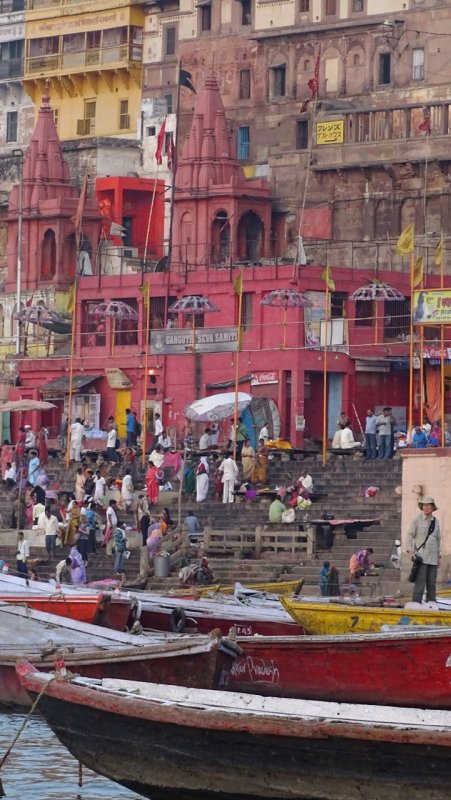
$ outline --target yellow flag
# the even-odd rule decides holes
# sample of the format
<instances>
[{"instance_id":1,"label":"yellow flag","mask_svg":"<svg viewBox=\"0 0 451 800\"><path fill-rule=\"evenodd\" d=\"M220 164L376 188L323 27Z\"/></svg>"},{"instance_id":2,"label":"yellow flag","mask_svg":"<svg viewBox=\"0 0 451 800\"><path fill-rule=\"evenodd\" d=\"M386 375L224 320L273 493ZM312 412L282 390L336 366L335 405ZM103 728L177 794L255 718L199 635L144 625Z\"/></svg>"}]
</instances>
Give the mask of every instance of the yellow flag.
<instances>
[{"instance_id":1,"label":"yellow flag","mask_svg":"<svg viewBox=\"0 0 451 800\"><path fill-rule=\"evenodd\" d=\"M151 284L147 283L140 287L140 292L142 293L143 299L144 307L147 308L149 304L150 292L150 285Z\"/></svg>"},{"instance_id":2,"label":"yellow flag","mask_svg":"<svg viewBox=\"0 0 451 800\"><path fill-rule=\"evenodd\" d=\"M67 297L67 305L66 309L67 313L73 314L75 310L76 296L76 282L74 282L69 291Z\"/></svg>"},{"instance_id":3,"label":"yellow flag","mask_svg":"<svg viewBox=\"0 0 451 800\"><path fill-rule=\"evenodd\" d=\"M327 287L330 291L335 291L335 285L329 265L327 265L320 277L325 283Z\"/></svg>"},{"instance_id":4,"label":"yellow flag","mask_svg":"<svg viewBox=\"0 0 451 800\"><path fill-rule=\"evenodd\" d=\"M424 266L424 256L420 256L415 260L412 281L412 287L419 287L423 280Z\"/></svg>"},{"instance_id":5,"label":"yellow flag","mask_svg":"<svg viewBox=\"0 0 451 800\"><path fill-rule=\"evenodd\" d=\"M234 282L234 291L238 296L242 295L243 291L243 273L241 270L239 274L237 277Z\"/></svg>"},{"instance_id":6,"label":"yellow flag","mask_svg":"<svg viewBox=\"0 0 451 800\"><path fill-rule=\"evenodd\" d=\"M410 223L401 233L399 237L397 242L396 249L397 254L403 256L412 253L414 248L414 223Z\"/></svg>"},{"instance_id":7,"label":"yellow flag","mask_svg":"<svg viewBox=\"0 0 451 800\"><path fill-rule=\"evenodd\" d=\"M440 267L442 265L444 253L444 235L442 230L441 234L440 239L435 250L434 261L435 265Z\"/></svg>"}]
</instances>

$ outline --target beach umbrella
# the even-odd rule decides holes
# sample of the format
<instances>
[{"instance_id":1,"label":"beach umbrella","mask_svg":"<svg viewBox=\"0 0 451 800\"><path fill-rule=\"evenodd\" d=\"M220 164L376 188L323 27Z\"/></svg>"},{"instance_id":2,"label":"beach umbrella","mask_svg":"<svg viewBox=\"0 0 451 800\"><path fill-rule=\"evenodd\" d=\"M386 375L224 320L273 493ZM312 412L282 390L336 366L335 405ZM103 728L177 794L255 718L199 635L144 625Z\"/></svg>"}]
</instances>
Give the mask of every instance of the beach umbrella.
<instances>
[{"instance_id":1,"label":"beach umbrella","mask_svg":"<svg viewBox=\"0 0 451 800\"><path fill-rule=\"evenodd\" d=\"M138 314L137 310L128 304L122 301L108 300L99 304L89 311L90 315L104 318L108 317L112 319L111 342L111 354L113 354L117 321L130 320L138 320Z\"/></svg>"},{"instance_id":2,"label":"beach umbrella","mask_svg":"<svg viewBox=\"0 0 451 800\"><path fill-rule=\"evenodd\" d=\"M54 404L47 401L41 401L29 399L20 399L22 400L7 401L0 405L0 413L7 412L45 411L56 407Z\"/></svg>"},{"instance_id":3,"label":"beach umbrella","mask_svg":"<svg viewBox=\"0 0 451 800\"><path fill-rule=\"evenodd\" d=\"M292 289L280 289L278 290L274 290L261 299L261 305L276 307L282 307L284 310L284 318L283 322L284 328L283 347L286 347L287 333L287 309L290 307L302 308L311 307L312 304L310 300L302 293Z\"/></svg>"},{"instance_id":4,"label":"beach umbrella","mask_svg":"<svg viewBox=\"0 0 451 800\"><path fill-rule=\"evenodd\" d=\"M376 301L375 310L375 343L377 343L378 327L378 322L377 303L381 301L402 301L406 299L400 291L388 284L374 280L372 282L359 288L352 293L351 300L358 301L371 302Z\"/></svg>"},{"instance_id":5,"label":"beach umbrella","mask_svg":"<svg viewBox=\"0 0 451 800\"><path fill-rule=\"evenodd\" d=\"M195 352L195 318L196 314L214 313L220 311L219 307L207 297L195 295L190 295L181 298L173 303L168 309L168 313L181 313L187 317L192 316L193 341L193 352Z\"/></svg>"},{"instance_id":6,"label":"beach umbrella","mask_svg":"<svg viewBox=\"0 0 451 800\"><path fill-rule=\"evenodd\" d=\"M13 318L18 320L23 324L29 324L36 325L53 332L61 334L67 334L71 332L72 327L72 323L71 319L67 318L48 308L42 305L32 305L23 309L18 314L16 310L13 314Z\"/></svg>"},{"instance_id":7,"label":"beach umbrella","mask_svg":"<svg viewBox=\"0 0 451 800\"><path fill-rule=\"evenodd\" d=\"M185 407L185 416L192 421L201 422L211 422L226 419L234 415L235 407L235 392L228 392L202 398L194 401ZM248 407L252 399L251 395L243 392L238 392L237 396L238 412L239 414Z\"/></svg>"}]
</instances>

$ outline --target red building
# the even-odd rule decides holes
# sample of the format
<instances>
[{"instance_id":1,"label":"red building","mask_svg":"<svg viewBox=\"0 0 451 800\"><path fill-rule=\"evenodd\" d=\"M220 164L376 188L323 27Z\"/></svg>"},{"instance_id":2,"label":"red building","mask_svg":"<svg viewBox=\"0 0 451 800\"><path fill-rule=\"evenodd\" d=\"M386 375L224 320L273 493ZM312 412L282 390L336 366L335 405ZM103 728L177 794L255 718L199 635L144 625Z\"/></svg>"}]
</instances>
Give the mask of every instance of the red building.
<instances>
[{"instance_id":1,"label":"red building","mask_svg":"<svg viewBox=\"0 0 451 800\"><path fill-rule=\"evenodd\" d=\"M141 269L147 239L147 252L157 265L162 243L164 186L143 179L117 178L97 180L96 192L101 211L97 218L92 207L88 221L93 242L96 236L109 241L101 259L93 257L93 275L82 275L78 281L75 319L73 412L89 419L92 427L100 427L111 413L123 426L126 406L136 410L141 418L146 407L150 417L158 409L166 427L179 442L182 437L185 405L200 396L233 387L238 366L240 389L274 401L281 417L281 434L300 446L305 438L322 438L322 420L326 295L321 266L280 265L271 254L271 198L264 180L247 181L234 157L217 81L210 77L196 102L191 133L184 146L178 170L175 195L172 263L169 271L146 272ZM329 436L335 429L337 416L343 408L353 417L355 430L369 407L389 404L405 411L408 401L409 299L383 302L351 301L352 292L375 277L362 270L332 265L335 290L331 292L327 326L328 422ZM58 426L70 390L68 348L63 353L44 359L20 360L20 386L11 391L12 396L51 398L58 407L43 420L48 424ZM241 352L193 352L193 318L171 313L172 303L188 295L208 297L220 310L195 317L195 329L223 329L222 342L240 321L243 331ZM308 309L269 307L260 302L270 291L290 288L306 294L311 304ZM39 171L42 158L32 162L27 181L45 186L49 205L48 227L53 219L53 199L60 196L60 184ZM104 268L106 251L119 245L120 239L111 240L111 221L124 227L128 245L136 254ZM55 272L66 286L72 273L64 258L68 228L54 226L56 254L62 260ZM41 152L57 152L56 133L50 115L43 111L47 124L38 121L35 136L39 136ZM119 320L95 311L103 301L124 302L132 312ZM241 321L233 283L242 269L244 279ZM146 340L147 310L143 285L150 284L150 324L153 347ZM409 298L409 274L396 274L396 287ZM26 213L23 222L26 242L35 220ZM378 274L379 281L395 282L393 272ZM24 255L25 271L35 269L29 258ZM149 206L155 196L148 238ZM14 285L14 271L11 266L8 285ZM168 355L167 347L182 350Z\"/></svg>"}]
</instances>

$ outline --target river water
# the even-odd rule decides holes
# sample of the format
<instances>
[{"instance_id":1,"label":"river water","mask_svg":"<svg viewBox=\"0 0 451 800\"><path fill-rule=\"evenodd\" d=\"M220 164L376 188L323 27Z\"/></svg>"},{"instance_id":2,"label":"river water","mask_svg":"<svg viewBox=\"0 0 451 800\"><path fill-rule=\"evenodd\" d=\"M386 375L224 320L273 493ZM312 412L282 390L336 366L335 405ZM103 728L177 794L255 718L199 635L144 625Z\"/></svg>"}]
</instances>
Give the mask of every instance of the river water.
<instances>
[{"instance_id":1,"label":"river water","mask_svg":"<svg viewBox=\"0 0 451 800\"><path fill-rule=\"evenodd\" d=\"M6 800L142 800L141 796L83 768L83 786L78 788L78 763L59 742L43 720L36 716L29 721L2 770L1 775ZM0 762L25 718L21 713L0 713Z\"/></svg>"}]
</instances>

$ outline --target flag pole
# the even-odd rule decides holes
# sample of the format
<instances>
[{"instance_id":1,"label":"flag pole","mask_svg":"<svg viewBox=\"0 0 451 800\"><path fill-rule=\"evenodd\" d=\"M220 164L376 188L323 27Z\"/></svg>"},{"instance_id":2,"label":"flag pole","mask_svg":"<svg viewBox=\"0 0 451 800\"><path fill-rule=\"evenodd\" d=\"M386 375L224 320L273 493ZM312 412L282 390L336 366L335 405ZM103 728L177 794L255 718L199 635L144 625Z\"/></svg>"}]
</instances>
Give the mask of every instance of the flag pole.
<instances>
[{"instance_id":1,"label":"flag pole","mask_svg":"<svg viewBox=\"0 0 451 800\"><path fill-rule=\"evenodd\" d=\"M444 447L445 439L445 433L444 429L445 423L445 342L444 325L442 322L441 329L441 362L440 360L441 371L441 447ZM442 241L440 265L440 287L443 291L444 285L444 244Z\"/></svg>"},{"instance_id":2,"label":"flag pole","mask_svg":"<svg viewBox=\"0 0 451 800\"><path fill-rule=\"evenodd\" d=\"M143 254L143 259L142 276L146 270L146 263L147 255L151 224L156 195L156 190L160 165L161 164L157 163L156 178L155 176L150 208L148 218L146 234L145 243Z\"/></svg>"},{"instance_id":3,"label":"flag pole","mask_svg":"<svg viewBox=\"0 0 451 800\"><path fill-rule=\"evenodd\" d=\"M172 253L172 245L174 221L174 207L175 187L176 173L174 169L172 173L171 193L170 212L169 230L168 251L167 257L168 261L168 271L171 267ZM176 110L176 123L174 147L175 155L177 158L178 149L179 131L180 101L181 91L180 93L181 73L181 59L179 59L177 66L177 87Z\"/></svg>"},{"instance_id":4,"label":"flag pole","mask_svg":"<svg viewBox=\"0 0 451 800\"><path fill-rule=\"evenodd\" d=\"M425 326L421 325L420 330L420 425L423 426L424 420L424 357L424 327Z\"/></svg>"},{"instance_id":5,"label":"flag pole","mask_svg":"<svg viewBox=\"0 0 451 800\"><path fill-rule=\"evenodd\" d=\"M412 442L413 418L413 360L414 346L413 338L414 334L413 317L413 308L414 276L415 254L413 245L411 253L410 272L410 287L411 291L410 314L410 332L409 363L409 403L408 426L408 437L410 442Z\"/></svg>"},{"instance_id":6,"label":"flag pole","mask_svg":"<svg viewBox=\"0 0 451 800\"><path fill-rule=\"evenodd\" d=\"M67 446L65 458L66 467L69 467L70 459L71 435L72 411L73 382L74 360L76 333L76 318L77 296L77 276L75 279L73 297L72 324L71 341L69 370L69 386L68 405L67 428Z\"/></svg>"},{"instance_id":7,"label":"flag pole","mask_svg":"<svg viewBox=\"0 0 451 800\"><path fill-rule=\"evenodd\" d=\"M147 387L148 373L149 353L150 343L149 345L150 333L150 283L145 284L145 291L143 292L144 302L144 306L146 310L146 324L145 328L146 334L145 345L144 374L142 391L143 403L142 448L142 466L145 466L147 430Z\"/></svg>"},{"instance_id":8,"label":"flag pole","mask_svg":"<svg viewBox=\"0 0 451 800\"><path fill-rule=\"evenodd\" d=\"M236 356L235 383L234 414L234 429L233 452L233 460L236 461L237 439L238 404L239 374L240 355L241 345L241 335L242 331L241 327L242 313L243 279L243 271L241 271L239 276L235 282L235 286L239 285L238 300L238 338Z\"/></svg>"},{"instance_id":9,"label":"flag pole","mask_svg":"<svg viewBox=\"0 0 451 800\"><path fill-rule=\"evenodd\" d=\"M323 436L322 459L322 464L325 468L327 457L327 377L327 357L328 335L328 320L329 298L329 268L327 265L326 270L326 286L325 309L325 337L323 359Z\"/></svg>"}]
</instances>

